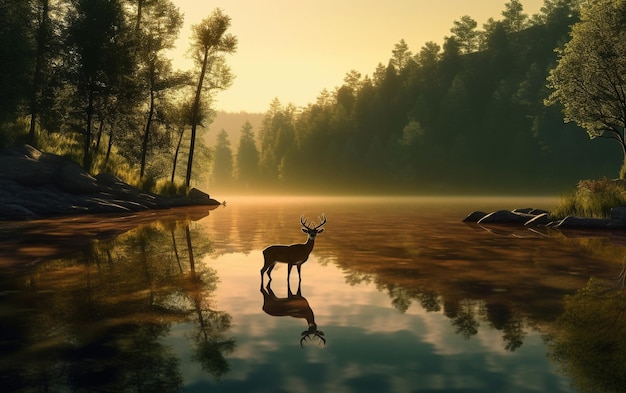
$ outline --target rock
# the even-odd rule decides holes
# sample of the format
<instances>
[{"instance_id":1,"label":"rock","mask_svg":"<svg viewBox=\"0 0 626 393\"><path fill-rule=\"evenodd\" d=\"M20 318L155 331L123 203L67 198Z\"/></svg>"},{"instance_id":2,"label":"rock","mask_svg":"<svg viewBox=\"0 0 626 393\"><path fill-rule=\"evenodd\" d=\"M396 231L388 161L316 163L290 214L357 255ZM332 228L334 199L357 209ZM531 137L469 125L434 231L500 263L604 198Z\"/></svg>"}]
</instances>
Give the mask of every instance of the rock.
<instances>
[{"instance_id":1,"label":"rock","mask_svg":"<svg viewBox=\"0 0 626 393\"><path fill-rule=\"evenodd\" d=\"M611 210L611 218L590 218L570 216L558 221L551 221L548 211L539 209L527 208L515 209L511 211L505 210L501 210L486 214L482 212L473 212L462 221L471 223L484 224L513 225L522 225L529 228L545 227L563 229L606 229L611 230L622 229L626 229L626 207L616 207Z\"/></svg>"},{"instance_id":2,"label":"rock","mask_svg":"<svg viewBox=\"0 0 626 393\"><path fill-rule=\"evenodd\" d=\"M11 204L0 205L0 219L7 220L29 220L39 218L36 214L29 210L19 205Z\"/></svg>"},{"instance_id":3,"label":"rock","mask_svg":"<svg viewBox=\"0 0 626 393\"><path fill-rule=\"evenodd\" d=\"M197 200L208 199L210 198L209 195L201 191L196 188L193 188L189 190L188 197L193 200Z\"/></svg>"},{"instance_id":4,"label":"rock","mask_svg":"<svg viewBox=\"0 0 626 393\"><path fill-rule=\"evenodd\" d=\"M621 229L626 228L626 222L621 221L608 218L590 218L571 216L567 216L553 227L561 229L567 228L572 229Z\"/></svg>"},{"instance_id":5,"label":"rock","mask_svg":"<svg viewBox=\"0 0 626 393\"><path fill-rule=\"evenodd\" d=\"M611 219L618 220L626 222L626 207L621 206L619 207L615 207L611 209Z\"/></svg>"},{"instance_id":6,"label":"rock","mask_svg":"<svg viewBox=\"0 0 626 393\"><path fill-rule=\"evenodd\" d=\"M73 163L67 163L60 168L59 174L55 182L59 187L61 189L70 193L92 193L97 191L98 187L96 179L90 175L79 166Z\"/></svg>"},{"instance_id":7,"label":"rock","mask_svg":"<svg viewBox=\"0 0 626 393\"><path fill-rule=\"evenodd\" d=\"M531 227L543 226L547 226L551 221L547 212L536 215L525 223L524 226Z\"/></svg>"},{"instance_id":8,"label":"rock","mask_svg":"<svg viewBox=\"0 0 626 393\"><path fill-rule=\"evenodd\" d=\"M125 184L123 181L113 174L111 173L104 172L99 174L95 176L95 178L99 185L104 186L108 186L110 187L121 184Z\"/></svg>"},{"instance_id":9,"label":"rock","mask_svg":"<svg viewBox=\"0 0 626 393\"><path fill-rule=\"evenodd\" d=\"M512 211L504 210L500 210L488 214L478 221L479 224L513 224L522 225L534 217L533 215L521 213L516 213Z\"/></svg>"},{"instance_id":10,"label":"rock","mask_svg":"<svg viewBox=\"0 0 626 393\"><path fill-rule=\"evenodd\" d=\"M203 192L195 188L192 188L189 192L188 196L189 200L193 202L194 204L213 205L219 205L220 203L219 202L215 200L210 198L209 194Z\"/></svg>"},{"instance_id":11,"label":"rock","mask_svg":"<svg viewBox=\"0 0 626 393\"><path fill-rule=\"evenodd\" d=\"M478 222L481 219L487 215L487 213L480 211L475 211L471 213L464 219L463 218L463 222L474 223Z\"/></svg>"},{"instance_id":12,"label":"rock","mask_svg":"<svg viewBox=\"0 0 626 393\"><path fill-rule=\"evenodd\" d=\"M19 156L13 155L4 155L0 156L0 167L1 169L0 178L13 181L26 186L39 186L49 183L55 177L54 168L43 165L41 165L39 161L26 156Z\"/></svg>"},{"instance_id":13,"label":"rock","mask_svg":"<svg viewBox=\"0 0 626 393\"><path fill-rule=\"evenodd\" d=\"M209 195L195 188L191 190L188 197L169 198L164 196L144 192L127 184L112 174L104 173L92 176L79 165L70 159L53 154L41 152L30 146L14 147L0 152L0 220L19 220L50 216L87 213L119 213L140 211L148 209L162 209L179 206L202 205L220 205L217 201L211 199Z\"/></svg>"}]
</instances>

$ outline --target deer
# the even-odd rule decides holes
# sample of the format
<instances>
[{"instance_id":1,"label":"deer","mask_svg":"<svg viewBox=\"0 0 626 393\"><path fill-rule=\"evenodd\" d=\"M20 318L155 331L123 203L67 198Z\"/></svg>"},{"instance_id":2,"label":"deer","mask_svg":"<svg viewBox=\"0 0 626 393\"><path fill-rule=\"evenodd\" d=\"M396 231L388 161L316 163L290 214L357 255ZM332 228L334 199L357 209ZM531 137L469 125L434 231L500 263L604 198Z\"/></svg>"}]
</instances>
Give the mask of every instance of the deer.
<instances>
[{"instance_id":1,"label":"deer","mask_svg":"<svg viewBox=\"0 0 626 393\"><path fill-rule=\"evenodd\" d=\"M315 321L313 312L306 298L302 297L300 282L298 285L297 293L293 295L290 285L288 284L288 298L278 298L271 289L269 282L265 290L261 285L261 292L263 295L263 311L270 316L290 316L296 318L301 318L306 320L309 328L301 333L300 344L302 348L305 341L312 341L315 337L319 338L323 346L327 343L323 332L318 330Z\"/></svg>"},{"instance_id":2,"label":"deer","mask_svg":"<svg viewBox=\"0 0 626 393\"><path fill-rule=\"evenodd\" d=\"M288 264L287 282L289 281L292 268L296 265L299 278L301 282L301 265L307 261L313 249L315 241L317 235L323 232L325 228L321 228L326 222L326 218L323 213L319 219L319 225L311 225L302 215L299 219L302 226L301 230L308 236L306 243L302 244L282 245L273 245L269 246L263 250L264 262L264 267L260 270L261 276L261 288L263 285L264 272L266 272L270 282L271 280L271 273L277 262Z\"/></svg>"}]
</instances>

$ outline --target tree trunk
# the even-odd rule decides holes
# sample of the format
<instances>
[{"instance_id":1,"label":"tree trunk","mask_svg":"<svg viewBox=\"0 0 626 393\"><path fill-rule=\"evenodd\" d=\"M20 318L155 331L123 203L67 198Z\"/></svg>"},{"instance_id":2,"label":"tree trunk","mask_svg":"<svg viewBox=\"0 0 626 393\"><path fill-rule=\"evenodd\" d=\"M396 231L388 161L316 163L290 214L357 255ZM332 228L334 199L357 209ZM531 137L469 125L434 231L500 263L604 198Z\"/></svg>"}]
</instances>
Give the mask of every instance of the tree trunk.
<instances>
[{"instance_id":1,"label":"tree trunk","mask_svg":"<svg viewBox=\"0 0 626 393\"><path fill-rule=\"evenodd\" d=\"M155 100L154 96L154 92L151 88L150 93L150 100L149 111L145 129L142 143L141 156L140 179L142 179L144 175L145 171L147 151L150 131L152 120L154 113L154 104Z\"/></svg>"},{"instance_id":2,"label":"tree trunk","mask_svg":"<svg viewBox=\"0 0 626 393\"><path fill-rule=\"evenodd\" d=\"M103 116L100 120L98 127L98 131L96 139L95 151L98 153L100 152L99 148L103 131L104 127L104 118Z\"/></svg>"},{"instance_id":3,"label":"tree trunk","mask_svg":"<svg viewBox=\"0 0 626 393\"><path fill-rule=\"evenodd\" d=\"M90 150L92 131L92 125L94 93L93 88L91 83L89 83L87 114L86 128L84 138L84 149L83 166L86 171L89 172L91 168L91 163Z\"/></svg>"},{"instance_id":4,"label":"tree trunk","mask_svg":"<svg viewBox=\"0 0 626 393\"><path fill-rule=\"evenodd\" d=\"M115 121L110 124L108 143L107 150L104 163L105 165L108 163L110 156L114 139L114 135Z\"/></svg>"},{"instance_id":5,"label":"tree trunk","mask_svg":"<svg viewBox=\"0 0 626 393\"><path fill-rule=\"evenodd\" d=\"M41 16L41 20L37 34L37 49L36 60L33 78L32 95L30 105L31 114L29 132L29 142L31 145L35 145L35 128L39 109L38 94L41 88L42 80L43 78L41 74L44 61L44 53L46 49L46 41L48 32L49 16L49 0L41 0L42 9Z\"/></svg>"},{"instance_id":6,"label":"tree trunk","mask_svg":"<svg viewBox=\"0 0 626 393\"><path fill-rule=\"evenodd\" d=\"M185 184L188 188L190 185L191 174L192 168L196 133L197 121L199 113L202 88L208 61L208 55L209 47L205 45L201 73L199 78L192 110L192 117L191 134L189 155L186 175Z\"/></svg>"},{"instance_id":7,"label":"tree trunk","mask_svg":"<svg viewBox=\"0 0 626 393\"><path fill-rule=\"evenodd\" d=\"M143 0L138 0L137 5L137 11L135 27L135 31L138 35L140 29L142 16L143 4Z\"/></svg>"},{"instance_id":8,"label":"tree trunk","mask_svg":"<svg viewBox=\"0 0 626 393\"><path fill-rule=\"evenodd\" d=\"M184 128L181 128L179 137L173 160L173 165L171 177L171 182L173 183L174 181L177 164L177 160L180 149L181 144L183 135L184 133Z\"/></svg>"}]
</instances>

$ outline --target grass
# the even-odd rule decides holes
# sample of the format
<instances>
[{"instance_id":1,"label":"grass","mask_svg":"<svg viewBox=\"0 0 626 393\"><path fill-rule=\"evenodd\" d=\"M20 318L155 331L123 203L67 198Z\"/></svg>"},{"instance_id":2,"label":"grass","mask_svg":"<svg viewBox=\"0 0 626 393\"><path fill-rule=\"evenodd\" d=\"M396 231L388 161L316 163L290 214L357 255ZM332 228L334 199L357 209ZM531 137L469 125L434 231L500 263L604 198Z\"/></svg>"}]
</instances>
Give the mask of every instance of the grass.
<instances>
[{"instance_id":1,"label":"grass","mask_svg":"<svg viewBox=\"0 0 626 393\"><path fill-rule=\"evenodd\" d=\"M105 163L105 152L106 146L101 146L100 151L94 154L91 173L110 172L129 185L136 187L145 192L151 192L166 196L187 195L189 190L182 182L172 182L163 178L157 178L153 175L146 175L140 180L138 169L132 166L119 154L114 146L108 159ZM82 162L83 150L81 137L77 134L59 133L43 133L37 130L36 138L39 150L59 155L71 159L79 164ZM12 128L10 133L0 133L0 137L4 134L8 136L6 141L0 139L0 147L26 139L26 132L28 124L26 120L22 119L20 121L10 125Z\"/></svg>"},{"instance_id":2,"label":"grass","mask_svg":"<svg viewBox=\"0 0 626 393\"><path fill-rule=\"evenodd\" d=\"M626 180L619 179L613 180L603 178L598 180L583 180L579 182L575 191L562 197L551 215L557 218L563 218L567 216L577 216L597 218L605 218L610 217L611 209L618 206L626 206Z\"/></svg>"}]
</instances>

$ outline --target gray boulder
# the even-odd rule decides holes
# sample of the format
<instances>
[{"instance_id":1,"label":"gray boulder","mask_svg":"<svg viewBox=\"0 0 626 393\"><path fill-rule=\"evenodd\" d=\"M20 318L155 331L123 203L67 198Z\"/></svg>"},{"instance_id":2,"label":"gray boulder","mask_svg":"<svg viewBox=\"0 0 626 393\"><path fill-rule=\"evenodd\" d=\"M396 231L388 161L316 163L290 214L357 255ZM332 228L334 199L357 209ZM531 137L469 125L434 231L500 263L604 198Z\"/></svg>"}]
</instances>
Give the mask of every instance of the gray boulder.
<instances>
[{"instance_id":1,"label":"gray boulder","mask_svg":"<svg viewBox=\"0 0 626 393\"><path fill-rule=\"evenodd\" d=\"M487 215L487 213L480 211L474 211L464 218L463 222L472 223L476 223L481 219Z\"/></svg>"},{"instance_id":2,"label":"gray boulder","mask_svg":"<svg viewBox=\"0 0 626 393\"><path fill-rule=\"evenodd\" d=\"M563 219L554 226L555 228L564 229L566 228L571 229L622 229L626 228L626 223L622 221L608 218L589 218L572 216L568 216Z\"/></svg>"},{"instance_id":3,"label":"gray boulder","mask_svg":"<svg viewBox=\"0 0 626 393\"><path fill-rule=\"evenodd\" d=\"M546 212L536 215L525 223L524 225L528 227L531 227L546 226L550 224L551 220L548 213Z\"/></svg>"},{"instance_id":4,"label":"gray boulder","mask_svg":"<svg viewBox=\"0 0 626 393\"><path fill-rule=\"evenodd\" d=\"M25 220L48 216L88 213L122 213L139 211L149 209L161 209L180 206L201 205L220 205L200 190L193 189L188 197L170 198L142 191L125 183L114 175L105 173L92 176L79 165L71 160L54 154L40 152L31 146L25 145L0 152L0 220Z\"/></svg>"},{"instance_id":5,"label":"gray boulder","mask_svg":"<svg viewBox=\"0 0 626 393\"><path fill-rule=\"evenodd\" d=\"M521 213L505 210L500 210L488 214L484 217L478 221L478 224L503 224L524 225L528 221L535 217L535 216L529 214Z\"/></svg>"},{"instance_id":6,"label":"gray boulder","mask_svg":"<svg viewBox=\"0 0 626 393\"><path fill-rule=\"evenodd\" d=\"M611 209L611 219L618 220L626 222L626 207L621 206L619 207L615 207Z\"/></svg>"}]
</instances>

